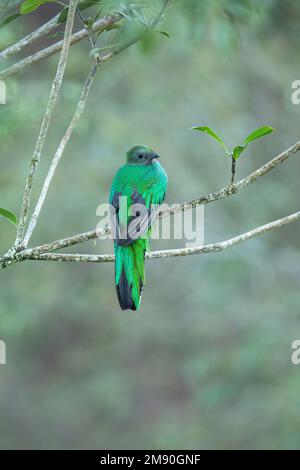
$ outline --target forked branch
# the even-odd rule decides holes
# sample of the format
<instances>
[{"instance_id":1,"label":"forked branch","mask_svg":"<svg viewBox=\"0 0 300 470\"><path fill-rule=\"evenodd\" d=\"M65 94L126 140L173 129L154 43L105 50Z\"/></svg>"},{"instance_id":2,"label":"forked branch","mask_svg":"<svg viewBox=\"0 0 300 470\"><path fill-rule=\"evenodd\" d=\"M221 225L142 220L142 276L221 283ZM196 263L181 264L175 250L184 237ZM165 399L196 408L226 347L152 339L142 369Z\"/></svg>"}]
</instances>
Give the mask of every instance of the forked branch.
<instances>
[{"instance_id":1,"label":"forked branch","mask_svg":"<svg viewBox=\"0 0 300 470\"><path fill-rule=\"evenodd\" d=\"M62 45L62 49L56 73L52 86L48 102L38 137L31 161L24 191L20 216L17 231L17 235L15 244L17 248L21 244L23 237L28 214L34 178L41 156L49 128L52 116L56 106L58 96L61 88L69 51L73 27L78 0L71 0L69 8L64 37Z\"/></svg>"},{"instance_id":2,"label":"forked branch","mask_svg":"<svg viewBox=\"0 0 300 470\"><path fill-rule=\"evenodd\" d=\"M197 199L179 204L173 204L170 208L159 213L160 218L172 215L193 208L226 198L240 191L256 181L261 177L265 175L292 156L296 154L300 149L300 141L299 141L253 172L233 185L224 188L219 191L208 194ZM110 233L108 228L101 230L92 230L69 237L64 238L50 243L39 246L34 249L36 253L43 253L55 251L79 244L87 241L106 236Z\"/></svg>"},{"instance_id":3,"label":"forked branch","mask_svg":"<svg viewBox=\"0 0 300 470\"><path fill-rule=\"evenodd\" d=\"M24 249L19 252L0 258L0 269L4 268L13 263L26 260L59 261L94 262L110 262L114 260L114 255L110 254L101 255L81 254L72 254L54 253L52 252L103 236L109 234L108 228L104 228L100 233L94 230L69 237L50 243L28 249ZM148 259L172 257L217 252L222 251L233 246L268 232L289 224L294 223L300 220L300 211L244 233L236 237L224 241L196 247L156 251L147 254ZM177 205L172 209L161 212L158 216L163 217L204 204L222 199L236 193L266 174L277 166L285 161L292 155L300 150L300 142L298 142L234 185L195 200Z\"/></svg>"},{"instance_id":4,"label":"forked branch","mask_svg":"<svg viewBox=\"0 0 300 470\"><path fill-rule=\"evenodd\" d=\"M22 51L26 47L32 44L39 39L45 35L51 32L59 26L58 22L60 14L58 14L50 20L17 42L11 45L2 51L0 53L0 59L5 59L9 57Z\"/></svg>"},{"instance_id":5,"label":"forked branch","mask_svg":"<svg viewBox=\"0 0 300 470\"><path fill-rule=\"evenodd\" d=\"M31 57L19 62L2 73L1 78L16 72L25 66L61 50L61 54L55 79L53 83L47 108L31 163L24 193L22 208L15 246L0 260L0 270L13 263L28 260L89 262L110 262L114 260L114 255L110 254L101 255L52 253L55 251L110 234L108 227L100 231L94 230L32 248L27 247L36 225L52 180L65 148L76 126L84 111L88 96L99 66L129 47L143 37L143 33L138 35L120 47L102 56L98 56L89 73L71 121L54 156L33 214L30 220L25 236L24 235L33 181L43 147L62 81L69 50L71 44L85 37L89 36L91 44L95 45L92 32L86 27L82 30L72 35L74 21L78 0L70 0L64 39ZM254 182L285 161L300 150L300 142L298 142L238 182L218 191L188 202L174 205L158 214L160 218L164 217L231 196ZM189 248L155 251L147 254L148 259L172 257L218 252L283 226L300 220L300 211L290 215L261 226L225 241ZM36 32L37 36L33 33L15 45L15 49L3 51L8 55L25 46L54 27L54 18ZM93 26L93 31L98 31L121 19L121 15L113 14L99 20ZM157 24L170 0L164 0L162 9L150 26L154 27Z\"/></svg>"},{"instance_id":6,"label":"forked branch","mask_svg":"<svg viewBox=\"0 0 300 470\"><path fill-rule=\"evenodd\" d=\"M63 45L63 40L61 40L52 45L45 48L13 64L4 70L0 71L0 79L4 80L5 79L10 76L18 73L27 67L35 64L57 53L62 49ZM116 23L122 19L122 16L118 14L109 14L95 22L92 28L93 32L97 33L102 31ZM72 45L77 43L83 39L89 36L89 34L86 28L84 28L79 31L75 33L71 36L71 40L70 44Z\"/></svg>"},{"instance_id":7,"label":"forked branch","mask_svg":"<svg viewBox=\"0 0 300 470\"><path fill-rule=\"evenodd\" d=\"M124 43L120 48L101 57L97 55L97 60L92 66L82 90L81 96L77 105L70 124L67 129L55 154L44 182L42 190L30 221L24 238L21 245L26 248L35 228L36 224L44 203L47 194L53 177L60 161L66 146L74 130L84 111L89 93L97 73L98 68L110 59L121 53L144 37L147 32L142 32L129 41ZM153 27L156 25L162 16L170 0L164 0L162 8L158 15L156 16L151 25ZM91 39L91 33L85 28L86 35ZM92 38L92 46L94 46L94 41Z\"/></svg>"}]
</instances>

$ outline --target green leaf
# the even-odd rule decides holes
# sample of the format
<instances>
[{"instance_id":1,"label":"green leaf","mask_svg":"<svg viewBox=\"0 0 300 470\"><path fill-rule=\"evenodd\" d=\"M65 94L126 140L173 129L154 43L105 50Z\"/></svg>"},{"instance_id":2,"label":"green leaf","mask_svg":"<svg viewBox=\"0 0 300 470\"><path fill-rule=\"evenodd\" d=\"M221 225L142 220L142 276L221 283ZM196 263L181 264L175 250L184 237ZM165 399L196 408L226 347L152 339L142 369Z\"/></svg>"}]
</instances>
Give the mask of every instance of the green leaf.
<instances>
[{"instance_id":1,"label":"green leaf","mask_svg":"<svg viewBox=\"0 0 300 470\"><path fill-rule=\"evenodd\" d=\"M20 10L20 14L27 14L31 12L38 8L41 4L39 0L25 0L21 5Z\"/></svg>"},{"instance_id":2,"label":"green leaf","mask_svg":"<svg viewBox=\"0 0 300 470\"><path fill-rule=\"evenodd\" d=\"M237 160L242 152L245 150L246 146L247 145L237 145L239 146L235 146L232 153L232 158L233 156L234 160Z\"/></svg>"},{"instance_id":3,"label":"green leaf","mask_svg":"<svg viewBox=\"0 0 300 470\"><path fill-rule=\"evenodd\" d=\"M268 134L274 131L275 130L271 127L267 126L263 126L255 130L255 131L248 135L248 136L244 141L242 145L239 145L233 148L232 156L236 161L240 156L241 154L246 148L249 143L250 142Z\"/></svg>"},{"instance_id":4,"label":"green leaf","mask_svg":"<svg viewBox=\"0 0 300 470\"><path fill-rule=\"evenodd\" d=\"M146 27L150 26L149 25L149 22L145 15L143 8L139 5L131 5L131 12L133 16L134 19L139 23Z\"/></svg>"},{"instance_id":5,"label":"green leaf","mask_svg":"<svg viewBox=\"0 0 300 470\"><path fill-rule=\"evenodd\" d=\"M7 219L13 224L16 226L17 226L18 222L16 215L9 211L5 209L1 208L0 209L0 215L1 215Z\"/></svg>"},{"instance_id":6,"label":"green leaf","mask_svg":"<svg viewBox=\"0 0 300 470\"><path fill-rule=\"evenodd\" d=\"M273 128L269 126L264 126L257 129L249 135L248 136L244 141L243 144L245 146L250 142L255 140L259 138L269 134L274 131L274 128Z\"/></svg>"},{"instance_id":7,"label":"green leaf","mask_svg":"<svg viewBox=\"0 0 300 470\"><path fill-rule=\"evenodd\" d=\"M168 39L170 38L170 34L164 31L158 30L153 30L153 32L158 33L168 38Z\"/></svg>"},{"instance_id":8,"label":"green leaf","mask_svg":"<svg viewBox=\"0 0 300 470\"><path fill-rule=\"evenodd\" d=\"M63 9L60 14L58 18L58 19L57 23L59 24L65 22L67 18L69 8L67 7Z\"/></svg>"},{"instance_id":9,"label":"green leaf","mask_svg":"<svg viewBox=\"0 0 300 470\"><path fill-rule=\"evenodd\" d=\"M88 29L92 28L93 24L93 19L90 17L89 17L85 19L84 23L87 29L88 27Z\"/></svg>"},{"instance_id":10,"label":"green leaf","mask_svg":"<svg viewBox=\"0 0 300 470\"><path fill-rule=\"evenodd\" d=\"M209 134L212 137L220 143L227 154L229 153L227 148L224 142L221 137L210 128L206 126L195 126L197 127L192 127L192 130L195 130Z\"/></svg>"},{"instance_id":11,"label":"green leaf","mask_svg":"<svg viewBox=\"0 0 300 470\"><path fill-rule=\"evenodd\" d=\"M129 15L126 10L113 10L113 13L115 13L125 18L130 21L132 20L132 16Z\"/></svg>"},{"instance_id":12,"label":"green leaf","mask_svg":"<svg viewBox=\"0 0 300 470\"><path fill-rule=\"evenodd\" d=\"M20 16L22 15L19 13L11 15L10 16L3 20L0 24L0 28L1 28L10 23Z\"/></svg>"},{"instance_id":13,"label":"green leaf","mask_svg":"<svg viewBox=\"0 0 300 470\"><path fill-rule=\"evenodd\" d=\"M60 3L56 0L25 0L21 5L20 10L20 14L26 14L30 13L38 8L42 5L48 3Z\"/></svg>"},{"instance_id":14,"label":"green leaf","mask_svg":"<svg viewBox=\"0 0 300 470\"><path fill-rule=\"evenodd\" d=\"M96 22L100 17L102 13L103 9L102 6L99 11L98 11L94 17L93 22Z\"/></svg>"}]
</instances>

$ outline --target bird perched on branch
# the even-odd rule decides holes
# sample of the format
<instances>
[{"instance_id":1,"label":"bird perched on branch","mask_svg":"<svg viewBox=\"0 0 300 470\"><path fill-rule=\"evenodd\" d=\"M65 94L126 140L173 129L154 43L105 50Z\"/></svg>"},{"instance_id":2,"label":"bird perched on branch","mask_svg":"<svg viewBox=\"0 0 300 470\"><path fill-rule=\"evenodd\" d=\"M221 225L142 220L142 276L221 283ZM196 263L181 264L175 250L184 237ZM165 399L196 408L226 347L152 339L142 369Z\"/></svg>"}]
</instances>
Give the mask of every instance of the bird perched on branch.
<instances>
[{"instance_id":1,"label":"bird perched on branch","mask_svg":"<svg viewBox=\"0 0 300 470\"><path fill-rule=\"evenodd\" d=\"M137 144L127 152L127 163L118 170L113 181L110 196L110 222L114 240L115 262L115 277L116 287L119 303L122 310L137 310L140 305L142 292L145 281L145 273L144 268L145 254L149 247L149 241L152 223L158 211L158 206L164 201L167 188L167 176L165 171L158 161L159 155L147 146Z\"/></svg>"}]
</instances>

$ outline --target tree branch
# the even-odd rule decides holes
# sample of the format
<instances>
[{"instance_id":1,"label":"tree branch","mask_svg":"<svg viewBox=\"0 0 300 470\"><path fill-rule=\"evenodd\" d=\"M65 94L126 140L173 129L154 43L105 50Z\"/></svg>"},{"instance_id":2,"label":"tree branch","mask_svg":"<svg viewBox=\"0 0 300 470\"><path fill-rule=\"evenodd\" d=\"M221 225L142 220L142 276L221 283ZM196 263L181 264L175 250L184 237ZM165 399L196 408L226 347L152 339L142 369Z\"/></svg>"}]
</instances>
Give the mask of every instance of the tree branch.
<instances>
[{"instance_id":1,"label":"tree branch","mask_svg":"<svg viewBox=\"0 0 300 470\"><path fill-rule=\"evenodd\" d=\"M96 39L93 32L91 27L86 25L86 20L82 14L79 8L77 8L77 15L85 28L88 34L88 38L93 51L96 47ZM99 53L95 53L94 55L94 59L97 64L100 64L100 57Z\"/></svg>"},{"instance_id":2,"label":"tree branch","mask_svg":"<svg viewBox=\"0 0 300 470\"><path fill-rule=\"evenodd\" d=\"M91 240L95 239L102 236L110 234L110 229L109 231L108 227L100 231L94 230L73 236L64 238L50 243L41 245L37 247L30 249L32 252L39 253L44 253L52 251L56 251L65 248Z\"/></svg>"},{"instance_id":3,"label":"tree branch","mask_svg":"<svg viewBox=\"0 0 300 470\"><path fill-rule=\"evenodd\" d=\"M111 58L119 54L141 39L145 35L145 31L121 46L117 51L111 52L101 57L97 56L96 62L92 67L83 88L81 96L76 108L70 124L66 131L56 152L52 161L35 209L30 221L27 231L22 244L26 248L31 237L35 227L46 197L53 177L61 158L65 148L74 130L84 111L88 95L97 73L98 67ZM157 24L169 2L169 0L165 0L161 10L152 23L153 27ZM88 35L90 33L85 30Z\"/></svg>"},{"instance_id":4,"label":"tree branch","mask_svg":"<svg viewBox=\"0 0 300 470\"><path fill-rule=\"evenodd\" d=\"M158 217L162 218L168 216L202 205L219 200L237 193L244 188L253 183L259 178L265 175L270 171L287 160L291 156L297 153L300 149L300 142L298 142L293 145L259 168L246 177L239 181L235 184L224 188L219 191L215 192L191 201L172 205L169 209L159 212ZM46 244L37 247L33 249L36 253L44 253L69 247L81 243L108 235L110 232L107 226L104 230L91 230L87 232L68 237Z\"/></svg>"},{"instance_id":5,"label":"tree branch","mask_svg":"<svg viewBox=\"0 0 300 470\"><path fill-rule=\"evenodd\" d=\"M71 0L66 23L64 39L62 43L62 49L55 77L52 86L49 99L38 137L36 145L30 164L29 172L27 178L23 198L21 211L17 231L17 235L15 245L18 246L22 241L25 229L30 202L33 183L36 170L39 163L51 120L56 104L61 87L68 57L73 27L78 0Z\"/></svg>"},{"instance_id":6,"label":"tree branch","mask_svg":"<svg viewBox=\"0 0 300 470\"><path fill-rule=\"evenodd\" d=\"M78 244L108 234L110 229L106 228L100 231L92 230L88 232L69 237L29 249L23 249L18 253L8 254L0 259L0 270L16 262L28 259L36 260L69 261L98 262L110 262L114 260L114 256L110 254L106 255L56 254L50 252ZM294 222L300 219L300 211L291 215L262 226L231 239L221 242L193 248L157 251L147 254L148 259L157 258L171 257L222 251L225 249L260 235L269 231ZM300 149L300 142L298 142L234 185L235 190L230 186L220 191L202 197L196 200L181 204L176 205L174 209L160 212L159 216L164 217L180 211L218 200L234 194L243 188L254 182L257 178L266 174L277 166L285 161Z\"/></svg>"},{"instance_id":7,"label":"tree branch","mask_svg":"<svg viewBox=\"0 0 300 470\"><path fill-rule=\"evenodd\" d=\"M27 46L31 44L43 36L49 33L59 26L58 21L60 14L58 14L50 20L20 40L16 43L8 47L0 53L0 59L5 59L12 55L20 52Z\"/></svg>"},{"instance_id":8,"label":"tree branch","mask_svg":"<svg viewBox=\"0 0 300 470\"><path fill-rule=\"evenodd\" d=\"M84 111L89 92L94 81L97 71L97 65L95 64L91 69L83 88L82 93L69 126L66 131L54 156L37 203L24 238L23 245L26 247L32 235L42 208L54 174L59 163L65 148L74 130Z\"/></svg>"},{"instance_id":9,"label":"tree branch","mask_svg":"<svg viewBox=\"0 0 300 470\"><path fill-rule=\"evenodd\" d=\"M42 60L47 58L58 52L62 49L63 43L63 39L50 46L38 52L19 61L5 69L0 72L0 79L4 80L6 78L19 72L28 66L36 64ZM118 14L109 14L95 22L92 28L93 32L99 32L114 24L122 19L122 16ZM85 28L72 35L71 40L71 45L76 43L87 37L88 37L89 33L86 28Z\"/></svg>"},{"instance_id":10,"label":"tree branch","mask_svg":"<svg viewBox=\"0 0 300 470\"><path fill-rule=\"evenodd\" d=\"M169 209L160 213L159 216L162 217L180 212L189 209L194 208L200 205L204 205L214 201L220 200L232 195L235 194L272 170L277 166L285 162L288 158L296 153L300 150L300 141L299 141L259 168L246 177L234 184L226 187L220 190L194 200L173 206Z\"/></svg>"},{"instance_id":11,"label":"tree branch","mask_svg":"<svg viewBox=\"0 0 300 470\"><path fill-rule=\"evenodd\" d=\"M97 263L114 261L114 255L110 254L100 255L55 253L50 252L80 243L109 233L108 227L100 231L94 230L29 249L21 248L18 252L12 250L6 255L0 259L0 269L4 268L13 263L26 260L92 262ZM98 66L121 52L139 40L143 35L143 33L119 48L99 58L99 63L93 65L83 88L81 96L69 126L56 152L52 162L37 204L29 224L24 240L24 246L26 247L30 239L36 224L51 182L64 150L78 121L83 113L89 92L97 72ZM201 198L180 204L174 205L169 209L160 212L158 217L163 217L180 212L224 198L236 193L270 171L300 150L300 142L298 142L252 173L238 182ZM298 212L256 228L228 240L196 247L155 251L147 254L148 259L172 257L218 252L283 226L300 220L300 210ZM71 0L64 41L62 43L62 48L65 55L67 46L65 43L68 29L72 20L71 11L71 4L76 9L77 0ZM151 23L154 27L170 0L165 0L162 10L157 18ZM69 47L72 41L72 28L68 32ZM83 38L90 33L86 28ZM75 12L73 10L73 25ZM46 134L48 128L46 125Z\"/></svg>"},{"instance_id":12,"label":"tree branch","mask_svg":"<svg viewBox=\"0 0 300 470\"><path fill-rule=\"evenodd\" d=\"M227 240L220 242L205 245L197 247L157 251L151 252L146 255L146 259L153 259L175 257L192 255L219 252L268 232L279 228L285 225L293 223L300 220L300 211L299 211L290 215L259 227ZM99 263L113 262L115 258L112 254L99 255L81 254L46 253L37 254L32 250L27 250L20 254L20 261L27 259L31 260L48 261L82 262Z\"/></svg>"}]
</instances>

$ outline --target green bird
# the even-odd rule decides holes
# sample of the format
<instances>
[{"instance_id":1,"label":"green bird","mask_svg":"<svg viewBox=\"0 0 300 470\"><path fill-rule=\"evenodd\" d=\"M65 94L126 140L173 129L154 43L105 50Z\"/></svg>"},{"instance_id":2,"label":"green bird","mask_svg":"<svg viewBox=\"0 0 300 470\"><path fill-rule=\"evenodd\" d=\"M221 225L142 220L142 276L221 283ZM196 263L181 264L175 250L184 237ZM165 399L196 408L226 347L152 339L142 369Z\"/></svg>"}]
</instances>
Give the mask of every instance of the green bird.
<instances>
[{"instance_id":1,"label":"green bird","mask_svg":"<svg viewBox=\"0 0 300 470\"><path fill-rule=\"evenodd\" d=\"M113 180L110 196L110 206L111 210L110 221L114 240L115 262L115 282L119 303L122 310L137 310L140 306L143 287L145 280L145 272L144 267L146 250L148 252L151 227L158 210L158 206L164 201L166 193L168 180L166 172L157 160L160 156L147 146L138 145L131 148L127 153L127 163L118 170Z\"/></svg>"}]
</instances>

